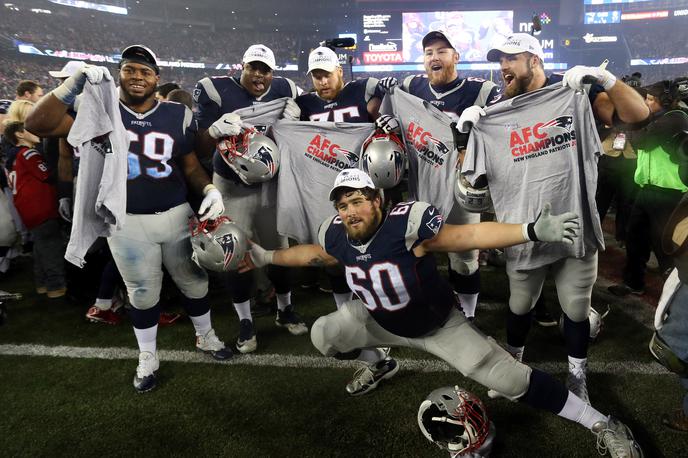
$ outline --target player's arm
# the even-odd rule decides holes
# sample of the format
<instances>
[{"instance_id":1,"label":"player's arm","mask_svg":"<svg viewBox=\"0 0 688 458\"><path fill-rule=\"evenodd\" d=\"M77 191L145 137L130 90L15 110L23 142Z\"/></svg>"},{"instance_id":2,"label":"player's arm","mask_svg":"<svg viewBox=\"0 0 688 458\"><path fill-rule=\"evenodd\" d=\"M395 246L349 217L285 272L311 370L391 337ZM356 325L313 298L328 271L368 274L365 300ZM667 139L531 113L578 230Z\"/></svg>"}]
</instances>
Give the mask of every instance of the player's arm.
<instances>
[{"instance_id":1,"label":"player's arm","mask_svg":"<svg viewBox=\"0 0 688 458\"><path fill-rule=\"evenodd\" d=\"M66 137L74 121L68 111L74 104L76 97L82 92L84 85L87 80L92 84L98 84L102 81L110 81L112 77L106 67L84 65L73 75L68 78L59 86L41 99L29 114L25 122L25 128L39 137Z\"/></svg>"},{"instance_id":2,"label":"player's arm","mask_svg":"<svg viewBox=\"0 0 688 458\"><path fill-rule=\"evenodd\" d=\"M239 272L245 272L255 268L259 268L270 264L288 267L310 266L315 267L319 267L330 266L338 264L337 259L327 254L321 245L312 244L298 245L286 249L274 250L266 250L253 242L251 249L240 266Z\"/></svg>"},{"instance_id":3,"label":"player's arm","mask_svg":"<svg viewBox=\"0 0 688 458\"><path fill-rule=\"evenodd\" d=\"M371 120L376 120L380 115L380 108L384 94L383 90L381 88L378 84L378 79L374 78L368 78L366 85L366 97L368 98L367 105L367 111Z\"/></svg>"},{"instance_id":4,"label":"player's arm","mask_svg":"<svg viewBox=\"0 0 688 458\"><path fill-rule=\"evenodd\" d=\"M551 205L547 203L534 222L523 224L513 224L490 222L466 225L452 225L446 224L442 226L435 237L425 240L414 249L414 254L419 257L431 252L458 252L476 249L503 248L531 241L556 242L572 244L574 239L578 234L579 226L577 214L569 212L559 215L551 215Z\"/></svg>"},{"instance_id":5,"label":"player's arm","mask_svg":"<svg viewBox=\"0 0 688 458\"><path fill-rule=\"evenodd\" d=\"M640 127L649 120L650 112L643 99L637 91L618 79L612 88L598 94L593 104L593 109L596 119L608 125L620 125L619 121L623 124L632 126L636 125Z\"/></svg>"},{"instance_id":6,"label":"player's arm","mask_svg":"<svg viewBox=\"0 0 688 458\"><path fill-rule=\"evenodd\" d=\"M205 195L198 209L201 221L210 220L217 218L224 212L224 206L221 193L217 189L211 182L207 174L201 165L195 153L191 152L182 156L180 161L180 165L187 182L192 189L200 194Z\"/></svg>"}]
</instances>

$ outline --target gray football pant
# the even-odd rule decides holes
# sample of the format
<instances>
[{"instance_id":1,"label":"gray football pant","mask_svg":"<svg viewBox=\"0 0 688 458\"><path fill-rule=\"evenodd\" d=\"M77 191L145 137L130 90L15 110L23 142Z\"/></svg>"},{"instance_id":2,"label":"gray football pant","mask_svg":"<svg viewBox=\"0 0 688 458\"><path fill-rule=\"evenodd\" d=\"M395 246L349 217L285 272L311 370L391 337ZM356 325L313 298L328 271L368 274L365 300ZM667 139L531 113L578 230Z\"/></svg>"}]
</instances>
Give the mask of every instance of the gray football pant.
<instances>
[{"instance_id":1,"label":"gray football pant","mask_svg":"<svg viewBox=\"0 0 688 458\"><path fill-rule=\"evenodd\" d=\"M477 271L479 266L478 260L479 250L468 250L468 251L457 253L448 253L449 263L451 269L461 275L470 275ZM475 224L480 222L480 214L468 212L458 204L456 202L446 219L446 223L459 225L470 224Z\"/></svg>"},{"instance_id":2,"label":"gray football pant","mask_svg":"<svg viewBox=\"0 0 688 458\"><path fill-rule=\"evenodd\" d=\"M179 289L187 298L196 299L206 297L208 290L208 278L206 272L191 260L193 250L190 242L189 219L194 213L189 204L185 203L161 213L151 214L126 214L123 227L107 239L114 260L126 286L130 304L140 310L148 310L159 302L163 274L162 269L163 264Z\"/></svg>"},{"instance_id":3,"label":"gray football pant","mask_svg":"<svg viewBox=\"0 0 688 458\"><path fill-rule=\"evenodd\" d=\"M588 318L590 311L592 289L597 277L598 259L597 250L581 258L574 258L570 257L561 259L552 264L529 270L512 270L507 261L507 272L509 279L510 290L509 307L512 312L517 315L524 315L532 309L541 293L547 272L551 272L554 278L559 301L563 311L573 322L582 322Z\"/></svg>"},{"instance_id":4,"label":"gray football pant","mask_svg":"<svg viewBox=\"0 0 688 458\"><path fill-rule=\"evenodd\" d=\"M487 337L465 319L464 315L456 308L452 308L449 318L443 326L422 337L410 338L398 336L382 328L372 317L362 302L357 299L346 303L337 311L321 317L311 327L311 338L314 345L324 356L333 356L339 353L347 353L357 349L383 347L409 347L425 351L441 358L464 375L487 387L514 399L524 395L528 389L531 372L531 368L517 361L491 338Z\"/></svg>"}]
</instances>

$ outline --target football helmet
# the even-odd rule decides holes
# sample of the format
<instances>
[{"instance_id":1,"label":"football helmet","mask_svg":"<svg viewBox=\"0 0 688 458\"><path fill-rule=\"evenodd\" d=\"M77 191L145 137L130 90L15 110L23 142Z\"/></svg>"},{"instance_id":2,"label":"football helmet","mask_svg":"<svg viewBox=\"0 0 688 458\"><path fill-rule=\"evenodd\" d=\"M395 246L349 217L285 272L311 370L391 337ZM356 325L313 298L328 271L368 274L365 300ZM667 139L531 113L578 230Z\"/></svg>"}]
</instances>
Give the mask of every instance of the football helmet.
<instances>
[{"instance_id":1,"label":"football helmet","mask_svg":"<svg viewBox=\"0 0 688 458\"><path fill-rule=\"evenodd\" d=\"M189 221L191 236L191 242L193 250L192 258L200 267L217 272L236 270L248 249L248 241L244 232L233 222L228 217L223 216L214 220L200 221L193 215Z\"/></svg>"},{"instance_id":2,"label":"football helmet","mask_svg":"<svg viewBox=\"0 0 688 458\"><path fill-rule=\"evenodd\" d=\"M489 210L492 205L490 194L486 179L479 178L475 186L472 186L464 176L459 173L457 175L456 186L454 186L454 195L457 202L466 210L473 213L481 213Z\"/></svg>"},{"instance_id":3,"label":"football helmet","mask_svg":"<svg viewBox=\"0 0 688 458\"><path fill-rule=\"evenodd\" d=\"M611 306L607 305L607 310L601 315L595 308L591 307L590 312L589 318L590 324L590 333L589 335L590 341L594 341L598 336L601 331L603 323L603 319L609 314ZM564 335L564 316L565 315L561 314L559 320L559 328L562 335Z\"/></svg>"},{"instance_id":4,"label":"football helmet","mask_svg":"<svg viewBox=\"0 0 688 458\"><path fill-rule=\"evenodd\" d=\"M362 148L361 163L361 167L371 178L376 187L382 189L389 189L400 183L406 167L407 155L402 142L399 137L392 133L384 133L378 132L370 136L364 143Z\"/></svg>"},{"instance_id":5,"label":"football helmet","mask_svg":"<svg viewBox=\"0 0 688 458\"><path fill-rule=\"evenodd\" d=\"M243 127L239 135L223 138L218 141L217 150L222 158L238 175L245 184L252 184L269 181L276 175L280 164L280 155L278 147L273 140L251 127Z\"/></svg>"},{"instance_id":6,"label":"football helmet","mask_svg":"<svg viewBox=\"0 0 688 458\"><path fill-rule=\"evenodd\" d=\"M419 407L417 418L418 424L424 436L439 447L448 451L453 456L471 453L479 449L485 443L490 431L490 422L484 405L475 395L457 386L452 388L447 386L435 390L429 394Z\"/></svg>"}]
</instances>

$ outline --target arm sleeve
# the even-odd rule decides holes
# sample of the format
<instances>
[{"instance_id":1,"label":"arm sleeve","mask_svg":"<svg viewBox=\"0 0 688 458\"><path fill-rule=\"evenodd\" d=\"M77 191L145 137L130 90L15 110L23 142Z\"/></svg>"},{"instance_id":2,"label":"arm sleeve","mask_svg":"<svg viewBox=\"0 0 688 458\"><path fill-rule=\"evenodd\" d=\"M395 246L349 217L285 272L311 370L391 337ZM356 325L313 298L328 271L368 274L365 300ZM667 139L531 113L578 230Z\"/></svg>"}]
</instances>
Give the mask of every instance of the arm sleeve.
<instances>
[{"instance_id":1,"label":"arm sleeve","mask_svg":"<svg viewBox=\"0 0 688 458\"><path fill-rule=\"evenodd\" d=\"M184 116L182 126L183 132L182 139L182 144L180 145L178 150L180 155L184 155L188 154L194 150L195 139L198 131L198 126L197 121L194 117L192 112L188 108L184 107Z\"/></svg>"},{"instance_id":2,"label":"arm sleeve","mask_svg":"<svg viewBox=\"0 0 688 458\"><path fill-rule=\"evenodd\" d=\"M197 107L196 118L198 127L202 129L208 129L213 122L220 118L221 114L220 109L221 99L211 79L206 77L198 82L193 92L193 97Z\"/></svg>"},{"instance_id":3,"label":"arm sleeve","mask_svg":"<svg viewBox=\"0 0 688 458\"><path fill-rule=\"evenodd\" d=\"M499 91L497 85L490 81L484 81L479 92L474 105L479 105L477 106L483 107L487 105L487 103L495 98Z\"/></svg>"},{"instance_id":4,"label":"arm sleeve","mask_svg":"<svg viewBox=\"0 0 688 458\"><path fill-rule=\"evenodd\" d=\"M377 78L371 77L367 79L365 93L365 98L366 102L370 101L373 98L379 98L381 101L384 95L384 94L381 88L379 87Z\"/></svg>"},{"instance_id":5,"label":"arm sleeve","mask_svg":"<svg viewBox=\"0 0 688 458\"><path fill-rule=\"evenodd\" d=\"M318 231L318 242L322 248L326 251L326 235L328 230L335 218L330 216L325 219L321 224Z\"/></svg>"},{"instance_id":6,"label":"arm sleeve","mask_svg":"<svg viewBox=\"0 0 688 458\"><path fill-rule=\"evenodd\" d=\"M436 207L424 202L414 202L411 206L408 217L405 237L406 241L406 248L410 251L425 240L434 238L444 224L444 220L442 215Z\"/></svg>"},{"instance_id":7,"label":"arm sleeve","mask_svg":"<svg viewBox=\"0 0 688 458\"><path fill-rule=\"evenodd\" d=\"M33 176L42 181L47 181L50 176L49 169L47 165L38 151L34 150L29 150L25 152L24 151L23 156L27 164L27 169L31 174Z\"/></svg>"}]
</instances>

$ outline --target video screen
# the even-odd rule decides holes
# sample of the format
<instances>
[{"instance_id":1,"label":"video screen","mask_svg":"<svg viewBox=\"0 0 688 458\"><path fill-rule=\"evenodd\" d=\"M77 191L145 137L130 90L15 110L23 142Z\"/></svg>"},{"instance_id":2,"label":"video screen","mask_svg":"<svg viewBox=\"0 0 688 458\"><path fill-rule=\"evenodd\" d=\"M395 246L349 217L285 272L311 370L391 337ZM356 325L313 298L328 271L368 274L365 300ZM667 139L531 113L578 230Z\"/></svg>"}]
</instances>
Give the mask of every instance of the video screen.
<instances>
[{"instance_id":1,"label":"video screen","mask_svg":"<svg viewBox=\"0 0 688 458\"><path fill-rule=\"evenodd\" d=\"M486 54L493 45L497 45L503 42L505 38L513 33L513 11L454 11L450 12L422 12L402 13L402 28L403 57L405 62L423 62L422 38L430 31L437 30L446 34L454 47L460 54L461 62L486 62Z\"/></svg>"}]
</instances>

